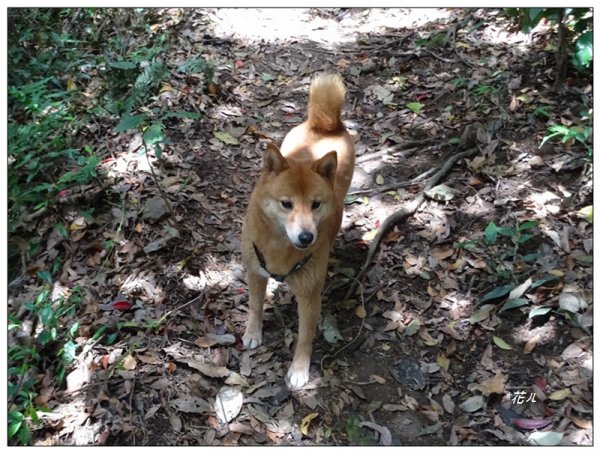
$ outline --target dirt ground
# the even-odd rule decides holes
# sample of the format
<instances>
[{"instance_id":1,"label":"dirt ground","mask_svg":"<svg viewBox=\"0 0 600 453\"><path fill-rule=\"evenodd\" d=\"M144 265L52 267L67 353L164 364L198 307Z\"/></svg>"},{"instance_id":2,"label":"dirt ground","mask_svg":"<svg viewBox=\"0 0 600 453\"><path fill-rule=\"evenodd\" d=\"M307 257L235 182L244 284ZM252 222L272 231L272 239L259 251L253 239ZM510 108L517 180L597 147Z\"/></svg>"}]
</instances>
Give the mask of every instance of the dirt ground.
<instances>
[{"instance_id":1,"label":"dirt ground","mask_svg":"<svg viewBox=\"0 0 600 453\"><path fill-rule=\"evenodd\" d=\"M591 107L590 84L573 73L563 94L552 92L551 34L521 35L502 15L491 10L397 9L248 10L163 10L161 26L171 27L172 65L199 53L216 67L211 90L195 93L194 80L176 79L158 98L165 109L195 109L203 114L198 121L175 121L167 131L170 141L161 160L153 163L173 212L153 217L144 215L157 192L136 134L107 134L114 160L105 164L111 190L97 201L94 222L86 227L84 238L54 246L69 257L62 274L86 288L85 304L78 313L82 338L89 338L101 326L109 326L104 337L83 347L72 375L73 393L47 379L48 405L62 420L47 419L34 433L39 444L132 445L527 445L539 438L564 445L592 445L592 227L573 213L592 201L590 165L580 144L551 142L538 149L548 123L533 112L542 104L571 122L582 108ZM334 248L308 388L290 393L283 380L292 356L297 323L295 302L285 286L270 281L264 323L264 345L246 352L241 343L247 312L247 291L239 250L239 235L248 196L259 172L261 151L268 139L280 144L286 132L304 119L310 77L322 70L341 72L348 89L343 119L356 142L357 166L341 231ZM367 257L369 244L385 219L419 194L429 177L455 154L474 148L472 156L459 160L441 179L451 194L427 195L415 213L398 223L384 239L355 295L345 296ZM529 220L537 222L522 241L500 234L495 243L483 241L490 224L515 230ZM503 310L509 292L486 298L495 288L522 285L521 306ZM118 245L110 261L89 243L112 237ZM562 311L565 292L583 302L576 312ZM27 281L9 290L16 301L28 291ZM122 298L132 303L128 310L114 309ZM234 415L224 422L217 405ZM530 401L512 400L520 390ZM232 400L219 397L228 390Z\"/></svg>"}]
</instances>

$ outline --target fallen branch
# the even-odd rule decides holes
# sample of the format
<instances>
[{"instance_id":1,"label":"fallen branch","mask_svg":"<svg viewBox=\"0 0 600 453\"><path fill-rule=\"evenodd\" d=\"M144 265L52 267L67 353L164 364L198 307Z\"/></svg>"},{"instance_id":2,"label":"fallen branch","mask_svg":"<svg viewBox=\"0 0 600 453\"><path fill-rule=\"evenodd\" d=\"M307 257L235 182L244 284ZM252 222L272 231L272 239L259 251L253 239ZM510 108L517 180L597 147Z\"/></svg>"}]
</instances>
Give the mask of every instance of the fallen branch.
<instances>
[{"instance_id":1,"label":"fallen branch","mask_svg":"<svg viewBox=\"0 0 600 453\"><path fill-rule=\"evenodd\" d=\"M346 300L354 295L358 285L364 277L372 261L380 246L383 239L392 229L396 225L405 218L413 214L420 206L424 200L424 193L439 183L442 178L454 165L458 161L463 158L468 157L476 152L479 148L473 148L451 156L431 178L416 198L411 201L406 205L386 218L369 247L368 253L364 263L358 275L353 281L344 298Z\"/></svg>"},{"instance_id":2,"label":"fallen branch","mask_svg":"<svg viewBox=\"0 0 600 453\"><path fill-rule=\"evenodd\" d=\"M396 155L403 158L406 158L418 151L423 151L423 146L425 145L432 144L431 148L439 147L444 141L434 138L426 138L426 139L406 141L390 147L386 147L379 151L364 154L356 158L356 164L361 163L381 157L381 156Z\"/></svg>"},{"instance_id":3,"label":"fallen branch","mask_svg":"<svg viewBox=\"0 0 600 453\"><path fill-rule=\"evenodd\" d=\"M358 189L354 191L348 193L348 195L355 195L367 193L368 194L377 194L393 190L395 191L401 188L411 186L420 183L424 179L429 176L437 170L437 168L432 168L410 180L399 183L395 183L377 187L373 187L365 189Z\"/></svg>"}]
</instances>

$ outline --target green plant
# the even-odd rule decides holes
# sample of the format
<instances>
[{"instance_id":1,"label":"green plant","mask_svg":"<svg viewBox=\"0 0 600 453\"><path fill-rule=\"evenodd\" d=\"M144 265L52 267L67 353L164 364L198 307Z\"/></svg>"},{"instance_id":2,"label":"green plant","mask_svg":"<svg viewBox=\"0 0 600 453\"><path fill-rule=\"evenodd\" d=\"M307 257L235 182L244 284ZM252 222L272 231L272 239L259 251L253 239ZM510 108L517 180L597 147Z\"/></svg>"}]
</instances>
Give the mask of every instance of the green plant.
<instances>
[{"instance_id":1,"label":"green plant","mask_svg":"<svg viewBox=\"0 0 600 453\"><path fill-rule=\"evenodd\" d=\"M447 45L448 39L447 33L443 32L432 34L430 36L416 40L415 44L418 48L423 47L442 48Z\"/></svg>"},{"instance_id":2,"label":"green plant","mask_svg":"<svg viewBox=\"0 0 600 453\"><path fill-rule=\"evenodd\" d=\"M570 52L572 65L579 71L589 67L593 57L593 14L591 8L505 8L507 14L517 19L521 28L525 32L529 32L543 20L555 26L558 32L556 51L556 69L555 88L562 88L566 69L567 56Z\"/></svg>"},{"instance_id":3,"label":"green plant","mask_svg":"<svg viewBox=\"0 0 600 453\"><path fill-rule=\"evenodd\" d=\"M552 114L551 115L551 110L550 106L544 105L543 106L539 106L534 109L532 113L536 116L542 116L540 117L550 118Z\"/></svg>"},{"instance_id":4,"label":"green plant","mask_svg":"<svg viewBox=\"0 0 600 453\"><path fill-rule=\"evenodd\" d=\"M591 110L590 113L582 113L581 119L582 123L572 126L566 126L559 124L555 124L548 127L548 134L544 136L538 148L540 148L549 140L555 137L560 137L562 144L571 141L576 141L584 145L588 153L588 156L591 157L593 150L592 143L592 135L593 131Z\"/></svg>"},{"instance_id":5,"label":"green plant","mask_svg":"<svg viewBox=\"0 0 600 453\"><path fill-rule=\"evenodd\" d=\"M475 108L480 109L484 109L489 106L489 102L495 100L500 94L500 90L494 86L480 83L472 87L468 91L470 100Z\"/></svg>"},{"instance_id":6,"label":"green plant","mask_svg":"<svg viewBox=\"0 0 600 453\"><path fill-rule=\"evenodd\" d=\"M492 221L487 226L481 239L475 239L455 244L455 247L460 248L474 252L487 254L491 261L488 261L491 271L496 273L501 279L511 279L511 275L505 272L507 266L511 272L513 268L505 264L501 266L497 266L498 261L510 260L515 261L519 260L527 262L533 260L538 256L536 253L523 255L519 253L522 246L533 239L536 235L532 232L538 227L539 222L535 221L528 221L518 224L514 227L499 227ZM507 240L501 240L502 237L507 238ZM496 261L492 261L495 257Z\"/></svg>"},{"instance_id":7,"label":"green plant","mask_svg":"<svg viewBox=\"0 0 600 453\"><path fill-rule=\"evenodd\" d=\"M350 415L346 422L346 432L348 440L351 444L359 446L376 445L375 439L369 434L365 434L364 430L360 427L360 418L355 415Z\"/></svg>"},{"instance_id":8,"label":"green plant","mask_svg":"<svg viewBox=\"0 0 600 453\"><path fill-rule=\"evenodd\" d=\"M483 84L479 84L471 91L474 95L479 96L483 96L491 93L494 92L494 88L488 85Z\"/></svg>"},{"instance_id":9,"label":"green plant","mask_svg":"<svg viewBox=\"0 0 600 453\"><path fill-rule=\"evenodd\" d=\"M500 282L508 282L509 286L517 284L522 263L533 263L539 256L538 251L523 250L525 247L530 250L535 239L538 225L538 221L528 221L520 223L513 227L498 226L492 221L487 226L481 238L466 241L453 245L456 247L470 252L477 256L482 256L486 263L489 273L495 276L496 280Z\"/></svg>"},{"instance_id":10,"label":"green plant","mask_svg":"<svg viewBox=\"0 0 600 453\"><path fill-rule=\"evenodd\" d=\"M214 69L212 65L206 59L199 57L194 57L182 63L177 69L177 72L185 74L189 76L196 75L200 75L204 79L204 83L207 85L211 83L213 79L214 75Z\"/></svg>"},{"instance_id":11,"label":"green plant","mask_svg":"<svg viewBox=\"0 0 600 453\"><path fill-rule=\"evenodd\" d=\"M424 106L422 103L418 102L411 102L406 104L406 107L415 113L420 114Z\"/></svg>"},{"instance_id":12,"label":"green plant","mask_svg":"<svg viewBox=\"0 0 600 453\"><path fill-rule=\"evenodd\" d=\"M90 55L80 49L81 40L65 32L57 33L55 23L71 14L71 10L37 9L10 10L8 53L10 57L8 96L8 147L9 231L13 231L22 225L22 218L33 211L47 208L56 203L62 192L76 184L85 184L95 177L100 158L92 154L91 148L78 145L73 138L80 127L88 122L88 113L79 109L71 86L81 73L79 67L89 62Z\"/></svg>"},{"instance_id":13,"label":"green plant","mask_svg":"<svg viewBox=\"0 0 600 453\"><path fill-rule=\"evenodd\" d=\"M130 93L126 95L123 105L123 114L120 121L114 131L123 132L132 129L137 129L141 131L146 151L153 148L158 159L162 154L162 146L167 142L164 135L165 121L174 118L199 119L200 115L194 112L168 112L159 116L154 112L148 113L132 114L133 110L139 105L146 102L149 94L169 72L159 60L153 60L136 78ZM196 57L186 61L179 66L176 71L192 76L200 74L205 84L211 83L214 73L214 67L204 59ZM135 64L130 62L124 62L128 64L120 66L129 70L135 68Z\"/></svg>"},{"instance_id":14,"label":"green plant","mask_svg":"<svg viewBox=\"0 0 600 453\"><path fill-rule=\"evenodd\" d=\"M484 257L489 273L494 276L494 286L482 295L480 303L488 303L500 300L505 300L497 313L529 305L532 301L525 296L527 292L533 291L542 286L547 286L559 278L556 274L547 272L545 265L553 259L544 249L536 246L540 242L538 221L528 220L510 227L504 226L498 226L493 222L489 222L481 238L455 244L456 248L464 249L477 257ZM541 316L551 311L553 307L543 306L534 306L529 309L529 317ZM569 313L561 313L569 319Z\"/></svg>"},{"instance_id":15,"label":"green plant","mask_svg":"<svg viewBox=\"0 0 600 453\"><path fill-rule=\"evenodd\" d=\"M82 300L82 289L78 287L73 288L69 296L65 298L51 299L51 276L47 273L40 273L40 277L44 283L36 299L24 304L25 318L32 322L32 332L24 332L22 320L13 316L9 316L8 333L20 333L20 338L8 347L8 433L9 439L16 440L22 444L27 444L30 436L28 423L38 423L37 411L47 411L48 409L35 403L38 393L36 374L45 372L50 367L54 369L53 375L58 383L62 383L79 347L73 338L80 325L72 320Z\"/></svg>"}]
</instances>

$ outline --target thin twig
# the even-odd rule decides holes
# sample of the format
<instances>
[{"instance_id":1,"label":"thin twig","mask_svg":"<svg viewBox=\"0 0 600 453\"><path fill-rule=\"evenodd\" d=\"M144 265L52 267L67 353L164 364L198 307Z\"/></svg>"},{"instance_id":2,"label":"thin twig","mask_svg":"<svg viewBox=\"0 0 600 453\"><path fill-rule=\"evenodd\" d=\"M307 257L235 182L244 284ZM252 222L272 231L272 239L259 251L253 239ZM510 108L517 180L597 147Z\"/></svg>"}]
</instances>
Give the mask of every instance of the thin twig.
<instances>
[{"instance_id":1,"label":"thin twig","mask_svg":"<svg viewBox=\"0 0 600 453\"><path fill-rule=\"evenodd\" d=\"M162 315L159 321L159 323L161 323L165 321L167 317L169 317L173 312L178 311L195 302L203 297L205 293L203 290L200 294L189 301L185 303L178 307L177 307Z\"/></svg>"}]
</instances>

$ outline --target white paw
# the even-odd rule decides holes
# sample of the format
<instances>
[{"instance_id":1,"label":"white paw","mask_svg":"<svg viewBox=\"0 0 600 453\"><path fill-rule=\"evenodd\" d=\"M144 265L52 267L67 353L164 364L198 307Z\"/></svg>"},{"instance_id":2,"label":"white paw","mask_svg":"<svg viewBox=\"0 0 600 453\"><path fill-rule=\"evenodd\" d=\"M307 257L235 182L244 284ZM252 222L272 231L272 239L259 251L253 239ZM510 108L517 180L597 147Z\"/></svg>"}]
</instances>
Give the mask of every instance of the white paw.
<instances>
[{"instance_id":1,"label":"white paw","mask_svg":"<svg viewBox=\"0 0 600 453\"><path fill-rule=\"evenodd\" d=\"M246 349L254 349L258 347L262 344L262 332L253 333L248 331L247 330L243 337L243 344Z\"/></svg>"},{"instance_id":2,"label":"white paw","mask_svg":"<svg viewBox=\"0 0 600 453\"><path fill-rule=\"evenodd\" d=\"M297 369L292 365L288 371L286 378L286 382L289 389L292 390L300 389L308 383L309 379L309 368L303 369Z\"/></svg>"}]
</instances>

